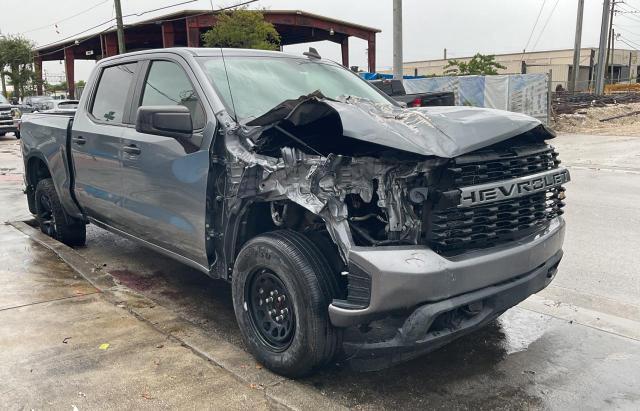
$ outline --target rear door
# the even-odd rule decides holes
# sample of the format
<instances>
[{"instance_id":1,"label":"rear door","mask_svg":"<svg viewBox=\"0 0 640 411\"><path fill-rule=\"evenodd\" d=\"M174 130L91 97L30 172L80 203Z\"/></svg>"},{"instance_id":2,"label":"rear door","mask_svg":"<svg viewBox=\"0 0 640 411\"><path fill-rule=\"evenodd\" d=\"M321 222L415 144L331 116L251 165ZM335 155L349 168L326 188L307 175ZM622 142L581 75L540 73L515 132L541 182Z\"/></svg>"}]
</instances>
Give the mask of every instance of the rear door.
<instances>
[{"instance_id":1,"label":"rear door","mask_svg":"<svg viewBox=\"0 0 640 411\"><path fill-rule=\"evenodd\" d=\"M130 113L131 99L136 79L138 63L134 61L103 67L97 77L97 83L86 106L77 113L72 129L71 150L74 165L75 193L80 204L90 217L115 227L124 228L122 205L124 191L121 156L123 145L123 133L131 124Z\"/></svg>"},{"instance_id":2,"label":"rear door","mask_svg":"<svg viewBox=\"0 0 640 411\"><path fill-rule=\"evenodd\" d=\"M127 129L124 136L124 145L130 149L123 156L123 173L126 192L123 204L132 228L137 237L187 258L203 267L208 267L205 245L205 227L207 180L209 165L208 144L203 144L203 134L212 135L215 129L215 121L211 112L208 116L201 98L204 94L190 68L181 57L172 58L165 55L160 59L150 59L144 63L132 110L133 117L138 106L184 105L191 111L194 134L189 138L183 139L139 133L133 128Z\"/></svg>"}]
</instances>

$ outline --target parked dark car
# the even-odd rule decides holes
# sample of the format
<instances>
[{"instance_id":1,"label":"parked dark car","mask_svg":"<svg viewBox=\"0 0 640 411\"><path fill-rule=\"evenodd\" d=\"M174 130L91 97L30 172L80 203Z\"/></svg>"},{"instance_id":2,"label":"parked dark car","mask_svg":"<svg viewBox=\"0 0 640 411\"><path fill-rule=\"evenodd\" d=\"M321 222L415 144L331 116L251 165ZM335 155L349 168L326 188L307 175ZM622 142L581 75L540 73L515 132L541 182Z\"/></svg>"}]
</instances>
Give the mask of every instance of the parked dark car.
<instances>
[{"instance_id":1,"label":"parked dark car","mask_svg":"<svg viewBox=\"0 0 640 411\"><path fill-rule=\"evenodd\" d=\"M48 96L26 96L23 101L24 111L26 112L43 111L53 109L55 105L55 101L52 97Z\"/></svg>"},{"instance_id":2,"label":"parked dark car","mask_svg":"<svg viewBox=\"0 0 640 411\"><path fill-rule=\"evenodd\" d=\"M397 101L404 103L409 107L443 106L451 106L455 105L455 96L453 92L435 92L411 94L407 94L402 81L401 80L382 79L378 80L373 80L369 82Z\"/></svg>"},{"instance_id":3,"label":"parked dark car","mask_svg":"<svg viewBox=\"0 0 640 411\"><path fill-rule=\"evenodd\" d=\"M42 231L73 247L85 243L85 224L91 223L138 242L189 265L214 278L231 282L235 315L248 350L273 371L292 377L306 375L341 354L363 369L381 368L435 349L486 324L552 281L562 256L565 223L561 215L568 173L547 141L555 134L529 115L469 107L403 107L347 69L310 53L306 58L278 52L233 49L175 48L129 53L98 61L75 113L56 112L24 114L22 128L26 192L30 211L35 215Z\"/></svg>"},{"instance_id":4,"label":"parked dark car","mask_svg":"<svg viewBox=\"0 0 640 411\"><path fill-rule=\"evenodd\" d=\"M13 133L18 139L20 138L19 121L21 115L20 110L13 106L4 96L0 94L0 136L3 136L8 133Z\"/></svg>"}]
</instances>

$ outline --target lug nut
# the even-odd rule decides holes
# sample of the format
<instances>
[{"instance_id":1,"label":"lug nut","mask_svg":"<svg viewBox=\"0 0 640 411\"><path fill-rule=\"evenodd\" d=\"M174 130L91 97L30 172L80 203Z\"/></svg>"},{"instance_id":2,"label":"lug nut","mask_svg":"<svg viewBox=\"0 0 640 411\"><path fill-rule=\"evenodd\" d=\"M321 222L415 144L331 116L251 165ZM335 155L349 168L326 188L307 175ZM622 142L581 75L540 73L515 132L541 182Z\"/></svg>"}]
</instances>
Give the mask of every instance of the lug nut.
<instances>
[{"instance_id":1,"label":"lug nut","mask_svg":"<svg viewBox=\"0 0 640 411\"><path fill-rule=\"evenodd\" d=\"M285 309L280 310L280 313L284 315L287 314L288 314L288 308L283 308Z\"/></svg>"},{"instance_id":2,"label":"lug nut","mask_svg":"<svg viewBox=\"0 0 640 411\"><path fill-rule=\"evenodd\" d=\"M264 292L264 291L261 287L259 290L259 294L263 294Z\"/></svg>"},{"instance_id":3,"label":"lug nut","mask_svg":"<svg viewBox=\"0 0 640 411\"><path fill-rule=\"evenodd\" d=\"M279 301L277 302L281 302L285 300L285 295L282 295L278 296L277 300Z\"/></svg>"},{"instance_id":4,"label":"lug nut","mask_svg":"<svg viewBox=\"0 0 640 411\"><path fill-rule=\"evenodd\" d=\"M285 318L281 315L278 316L274 318L276 319L274 320L278 321L278 322L283 320Z\"/></svg>"},{"instance_id":5,"label":"lug nut","mask_svg":"<svg viewBox=\"0 0 640 411\"><path fill-rule=\"evenodd\" d=\"M272 297L278 294L278 291L276 290L274 290L270 292L270 294Z\"/></svg>"},{"instance_id":6,"label":"lug nut","mask_svg":"<svg viewBox=\"0 0 640 411\"><path fill-rule=\"evenodd\" d=\"M269 314L272 316L276 314L278 312L274 309L270 310L269 309Z\"/></svg>"},{"instance_id":7,"label":"lug nut","mask_svg":"<svg viewBox=\"0 0 640 411\"><path fill-rule=\"evenodd\" d=\"M271 297L269 297L265 299L266 304L267 303L271 303L273 302L273 298Z\"/></svg>"}]
</instances>

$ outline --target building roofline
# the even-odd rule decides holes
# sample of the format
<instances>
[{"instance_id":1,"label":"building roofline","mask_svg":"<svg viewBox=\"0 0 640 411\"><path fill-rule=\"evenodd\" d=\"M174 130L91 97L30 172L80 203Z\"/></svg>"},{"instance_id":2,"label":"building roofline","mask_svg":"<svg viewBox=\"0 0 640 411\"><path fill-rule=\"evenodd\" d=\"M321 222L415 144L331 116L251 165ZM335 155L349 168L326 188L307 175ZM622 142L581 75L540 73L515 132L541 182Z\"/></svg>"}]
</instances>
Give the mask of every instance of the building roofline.
<instances>
[{"instance_id":1,"label":"building roofline","mask_svg":"<svg viewBox=\"0 0 640 411\"><path fill-rule=\"evenodd\" d=\"M533 54L565 51L569 51L573 52L573 48L566 48L564 49L557 49L534 51L528 51L523 54L526 56ZM420 63L442 61L446 59L443 58L439 58L435 59L430 59L420 60L406 61L402 64ZM510 53L488 54L495 56L505 56L521 54L523 53L519 52L512 52ZM470 59L474 56L465 56L463 57L447 58L446 60L455 60ZM630 49L616 48L615 51L640 51L639 49ZM584 47L580 49L581 51L588 50L597 50L597 47Z\"/></svg>"},{"instance_id":2,"label":"building roofline","mask_svg":"<svg viewBox=\"0 0 640 411\"><path fill-rule=\"evenodd\" d=\"M325 21L334 23L375 33L380 33L381 29L366 26L317 14L291 9L293 10L258 10L264 14L293 14L320 19ZM153 24L158 24L168 20L180 20L199 15L203 15L213 13L209 10L182 10L127 24L126 23L124 28L142 25ZM113 25L106 29L90 34L83 35L59 41L42 46L38 46L33 49L36 51L48 51L51 49L73 44L77 41L81 42L101 34L108 33L116 31L116 27Z\"/></svg>"}]
</instances>

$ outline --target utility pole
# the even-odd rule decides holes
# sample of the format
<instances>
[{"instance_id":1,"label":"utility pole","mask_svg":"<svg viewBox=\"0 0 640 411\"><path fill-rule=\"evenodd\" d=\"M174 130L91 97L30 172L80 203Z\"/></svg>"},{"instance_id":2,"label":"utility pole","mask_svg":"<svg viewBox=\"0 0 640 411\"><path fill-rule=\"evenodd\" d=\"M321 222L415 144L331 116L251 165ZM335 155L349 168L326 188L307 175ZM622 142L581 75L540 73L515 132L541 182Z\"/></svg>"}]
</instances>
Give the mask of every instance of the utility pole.
<instances>
[{"instance_id":1,"label":"utility pole","mask_svg":"<svg viewBox=\"0 0 640 411\"><path fill-rule=\"evenodd\" d=\"M612 29L611 34L611 45L610 52L611 56L610 69L610 84L613 84L614 78L614 68L615 48L615 29Z\"/></svg>"},{"instance_id":2,"label":"utility pole","mask_svg":"<svg viewBox=\"0 0 640 411\"><path fill-rule=\"evenodd\" d=\"M583 13L584 9L584 0L578 0L578 9L577 14L576 29L574 41L574 47L573 66L572 77L568 88L571 93L575 91L577 82L579 77L580 69L581 36L582 36Z\"/></svg>"},{"instance_id":3,"label":"utility pole","mask_svg":"<svg viewBox=\"0 0 640 411\"><path fill-rule=\"evenodd\" d=\"M444 48L443 59L445 60L445 64L447 60L447 48Z\"/></svg>"},{"instance_id":4,"label":"utility pole","mask_svg":"<svg viewBox=\"0 0 640 411\"><path fill-rule=\"evenodd\" d=\"M606 63L608 65L612 64L612 58L610 61L612 42L613 44L613 38L612 34L613 28L613 19L615 11L616 0L612 0L611 3L611 9L609 17L608 42L607 56ZM606 72L605 70L605 78L607 77Z\"/></svg>"},{"instance_id":5,"label":"utility pole","mask_svg":"<svg viewBox=\"0 0 640 411\"><path fill-rule=\"evenodd\" d=\"M117 35L119 54L124 54L126 51L125 47L124 30L122 15L121 3L120 0L114 0L115 9L117 25Z\"/></svg>"},{"instance_id":6,"label":"utility pole","mask_svg":"<svg viewBox=\"0 0 640 411\"><path fill-rule=\"evenodd\" d=\"M403 76L403 51L402 28L402 0L393 0L393 78L402 80Z\"/></svg>"},{"instance_id":7,"label":"utility pole","mask_svg":"<svg viewBox=\"0 0 640 411\"><path fill-rule=\"evenodd\" d=\"M610 0L603 0L603 8L598 56L595 93L602 96L604 89L604 79L606 60L606 55L609 20L610 9Z\"/></svg>"}]
</instances>

